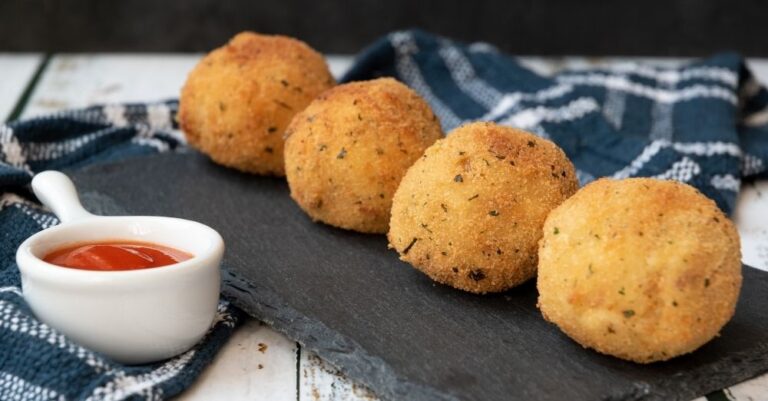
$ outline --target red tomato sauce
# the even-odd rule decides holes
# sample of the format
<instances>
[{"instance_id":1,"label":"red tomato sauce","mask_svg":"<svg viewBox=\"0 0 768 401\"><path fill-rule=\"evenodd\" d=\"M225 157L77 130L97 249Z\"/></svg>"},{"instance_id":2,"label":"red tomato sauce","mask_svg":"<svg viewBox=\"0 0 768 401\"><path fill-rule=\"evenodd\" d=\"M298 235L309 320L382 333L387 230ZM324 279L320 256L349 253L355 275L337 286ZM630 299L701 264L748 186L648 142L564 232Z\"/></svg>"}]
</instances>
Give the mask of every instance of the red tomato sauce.
<instances>
[{"instance_id":1,"label":"red tomato sauce","mask_svg":"<svg viewBox=\"0 0 768 401\"><path fill-rule=\"evenodd\" d=\"M47 254L43 260L49 263L64 267L88 270L108 271L134 270L168 266L192 258L191 254L169 247L151 243L124 241L109 241L111 242L82 243L61 248Z\"/></svg>"}]
</instances>

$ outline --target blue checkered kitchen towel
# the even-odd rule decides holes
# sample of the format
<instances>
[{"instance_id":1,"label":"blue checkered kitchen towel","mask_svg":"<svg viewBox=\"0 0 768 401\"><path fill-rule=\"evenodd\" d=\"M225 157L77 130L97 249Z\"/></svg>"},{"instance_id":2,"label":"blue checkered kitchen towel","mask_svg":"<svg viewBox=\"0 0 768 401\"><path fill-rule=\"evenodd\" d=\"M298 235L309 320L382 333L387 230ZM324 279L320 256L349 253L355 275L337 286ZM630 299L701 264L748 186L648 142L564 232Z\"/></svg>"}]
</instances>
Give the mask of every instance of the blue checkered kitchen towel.
<instances>
[{"instance_id":1,"label":"blue checkered kitchen towel","mask_svg":"<svg viewBox=\"0 0 768 401\"><path fill-rule=\"evenodd\" d=\"M541 77L487 44L462 45L417 30L389 34L361 53L344 81L394 76L419 92L432 106L447 131L468 120L489 120L526 129L557 142L575 162L582 184L601 176L653 176L690 182L712 198L727 212L732 211L742 179L768 175L768 93L755 81L738 55L721 55L674 70L627 64L585 71L565 71L553 77ZM174 123L175 101L143 105L120 105L94 107L0 126L0 228L3 238L0 248L0 399L155 400L170 397L187 387L230 335L241 313L223 302L214 328L196 348L168 361L147 366L125 367L79 347L35 319L21 297L14 251L23 239L41 229L56 224L57 220L35 202L27 187L34 171L68 168L185 148Z\"/></svg>"},{"instance_id":2,"label":"blue checkered kitchen towel","mask_svg":"<svg viewBox=\"0 0 768 401\"><path fill-rule=\"evenodd\" d=\"M524 129L556 142L574 162L582 185L602 176L617 177L650 176L683 181L698 188L728 213L733 210L742 179L766 174L768 165L768 91L757 83L739 55L725 54L698 61L677 69L662 69L636 64L621 64L602 69L564 71L553 77L542 77L487 44L479 43L466 46L420 31L404 31L385 36L361 53L352 69L344 77L344 81L368 79L381 76L394 76L421 94L431 105L446 132L466 121L478 120L491 121Z\"/></svg>"},{"instance_id":3,"label":"blue checkered kitchen towel","mask_svg":"<svg viewBox=\"0 0 768 401\"><path fill-rule=\"evenodd\" d=\"M176 101L143 105L105 106L65 112L47 117L9 123L0 127L0 232L2 238L0 245L0 400L159 400L177 394L189 386L227 340L243 314L222 300L213 326L202 342L188 352L164 362L140 366L121 365L81 347L36 319L22 298L18 268L15 264L15 250L24 239L38 231L59 223L55 217L37 204L27 188L33 173L48 169L64 169L183 148L184 141L174 124Z\"/></svg>"}]
</instances>

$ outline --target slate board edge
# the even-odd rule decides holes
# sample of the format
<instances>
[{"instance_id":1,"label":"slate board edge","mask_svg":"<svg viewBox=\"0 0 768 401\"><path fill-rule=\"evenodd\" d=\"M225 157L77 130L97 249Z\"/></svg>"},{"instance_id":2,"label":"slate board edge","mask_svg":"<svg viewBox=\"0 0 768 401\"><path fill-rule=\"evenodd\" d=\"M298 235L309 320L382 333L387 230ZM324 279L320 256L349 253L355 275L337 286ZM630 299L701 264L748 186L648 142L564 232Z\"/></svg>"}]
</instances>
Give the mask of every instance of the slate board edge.
<instances>
[{"instance_id":1,"label":"slate board edge","mask_svg":"<svg viewBox=\"0 0 768 401\"><path fill-rule=\"evenodd\" d=\"M457 397L397 376L383 360L366 352L359 344L319 322L308 317L281 301L279 297L267 290L255 286L231 272L224 270L222 279L223 293L228 299L251 316L262 321L315 353L338 369L349 378L366 386L382 399L390 401L406 400L421 401L460 401ZM759 345L760 352L735 353L730 356L729 360L707 365L686 373L711 377L707 389L680 389L680 398L674 398L669 394L658 393L652 394L653 387L643 382L637 382L631 389L604 396L604 401L640 401L671 400L688 401L755 377L768 371L768 342ZM730 376L720 374L726 370L731 372ZM679 382L674 378L670 378L670 382ZM595 352L586 348L584 352ZM755 269L745 265L745 268Z\"/></svg>"},{"instance_id":2,"label":"slate board edge","mask_svg":"<svg viewBox=\"0 0 768 401\"><path fill-rule=\"evenodd\" d=\"M728 359L706 365L687 371L685 375L694 376L702 376L710 378L706 385L698 389L694 388L678 388L679 394L658 393L650 394L654 387L644 382L636 382L634 390L608 395L602 399L606 401L663 401L667 400L690 401L696 398L703 397L710 393L733 386L768 372L768 343L762 342L757 345L757 353L754 348L748 352L736 352L729 355ZM679 377L670 377L666 380L671 386L680 383ZM590 349L585 349L586 352L596 352ZM724 376L723 371L730 372ZM745 268L752 268L744 264Z\"/></svg>"},{"instance_id":3,"label":"slate board edge","mask_svg":"<svg viewBox=\"0 0 768 401\"><path fill-rule=\"evenodd\" d=\"M728 359L710 364L688 372L687 373L691 375L700 375L710 378L707 388L697 391L690 389L681 390L681 394L689 393L688 400L679 398L680 401L688 401L696 397L703 397L710 393L730 387L756 377L764 373L768 372L768 343L763 342L757 345L758 353L753 349L749 352L737 352L730 355ZM668 399L670 398L663 395L659 400ZM676 380L672 377L668 379L671 383ZM723 371L729 371L729 375L723 375ZM720 379L725 376L729 379ZM641 397L640 400L646 400Z\"/></svg>"},{"instance_id":4,"label":"slate board edge","mask_svg":"<svg viewBox=\"0 0 768 401\"><path fill-rule=\"evenodd\" d=\"M365 385L382 399L394 401L402 400L425 401L460 401L455 396L441 392L436 389L398 377L388 364L378 357L371 355L356 342L331 329L319 321L313 320L282 302L278 296L267 290L255 286L231 272L224 270L222 278L223 292L228 299L251 316L264 322L314 352L330 363L348 377ZM346 362L353 360L354 364Z\"/></svg>"}]
</instances>

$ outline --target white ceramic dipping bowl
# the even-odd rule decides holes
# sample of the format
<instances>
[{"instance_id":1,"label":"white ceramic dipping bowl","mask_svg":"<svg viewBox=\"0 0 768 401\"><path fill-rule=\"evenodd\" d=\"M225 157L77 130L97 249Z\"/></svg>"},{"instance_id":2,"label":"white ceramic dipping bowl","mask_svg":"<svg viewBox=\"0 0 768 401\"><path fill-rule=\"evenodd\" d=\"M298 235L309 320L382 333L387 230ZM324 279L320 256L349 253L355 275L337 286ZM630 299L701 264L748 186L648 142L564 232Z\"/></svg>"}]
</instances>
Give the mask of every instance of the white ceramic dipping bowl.
<instances>
[{"instance_id":1,"label":"white ceramic dipping bowl","mask_svg":"<svg viewBox=\"0 0 768 401\"><path fill-rule=\"evenodd\" d=\"M63 173L49 171L38 174L32 182L33 189L40 200L54 211L63 223L30 236L18 249L16 257L21 274L23 295L38 318L80 344L122 363L135 364L157 361L176 355L190 348L202 338L212 324L216 313L220 290L220 264L225 246L220 235L210 227L193 221L166 217L134 216L109 217L95 216L85 211L80 204L73 184ZM108 241L123 240L154 243L185 251L194 257L176 264L155 268L121 271L97 271L60 267L41 260L51 251L79 243Z\"/></svg>"}]
</instances>

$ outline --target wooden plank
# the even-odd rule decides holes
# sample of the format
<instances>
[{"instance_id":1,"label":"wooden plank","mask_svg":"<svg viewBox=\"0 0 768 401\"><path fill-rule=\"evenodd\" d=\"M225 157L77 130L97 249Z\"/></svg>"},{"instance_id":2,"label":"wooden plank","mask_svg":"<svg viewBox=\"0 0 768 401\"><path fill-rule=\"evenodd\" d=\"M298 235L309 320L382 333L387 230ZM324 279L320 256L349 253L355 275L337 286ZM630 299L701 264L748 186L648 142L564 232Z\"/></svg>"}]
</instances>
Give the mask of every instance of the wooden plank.
<instances>
[{"instance_id":1,"label":"wooden plank","mask_svg":"<svg viewBox=\"0 0 768 401\"><path fill-rule=\"evenodd\" d=\"M749 59L747 62L748 66L759 81L764 85L768 84L768 59Z\"/></svg>"},{"instance_id":2,"label":"wooden plank","mask_svg":"<svg viewBox=\"0 0 768 401\"><path fill-rule=\"evenodd\" d=\"M24 117L46 114L63 109L77 108L95 104L123 102L144 102L177 98L181 87L189 72L200 58L200 54L183 55L127 54L101 54L97 55L56 55L51 61L46 74L42 77L23 114ZM351 58L343 56L328 57L329 67L337 76L344 72L351 62Z\"/></svg>"},{"instance_id":3,"label":"wooden plank","mask_svg":"<svg viewBox=\"0 0 768 401\"><path fill-rule=\"evenodd\" d=\"M745 263L760 269L768 271L768 212L768 179L743 185L734 215L734 220L739 230L742 244L742 256Z\"/></svg>"},{"instance_id":4,"label":"wooden plank","mask_svg":"<svg viewBox=\"0 0 768 401\"><path fill-rule=\"evenodd\" d=\"M345 377L335 368L310 351L302 350L300 357L299 388L299 401L374 401L378 398L364 387L354 383Z\"/></svg>"},{"instance_id":5,"label":"wooden plank","mask_svg":"<svg viewBox=\"0 0 768 401\"><path fill-rule=\"evenodd\" d=\"M768 213L768 180L762 180L742 185L733 218L741 238L741 255L744 263L762 270L768 271ZM724 390L732 400L742 401L753 400L768 400L768 373L738 384ZM763 61L754 72L763 83L768 82L768 62Z\"/></svg>"},{"instance_id":6,"label":"wooden plank","mask_svg":"<svg viewBox=\"0 0 768 401\"><path fill-rule=\"evenodd\" d=\"M176 97L186 75L201 55L63 55L54 57L47 72L34 92L24 116L37 115L72 107L80 107L96 103L158 100ZM236 334L212 366L188 393L180 398L199 399L215 394L237 400L237 394L250 398L279 399L296 392L295 344L278 334L251 321ZM300 358L299 398L303 400L330 399L362 400L361 390L315 356L307 354ZM750 205L756 205L757 189L746 187L740 201L736 219L742 236L745 262L768 270L768 232L744 225L755 220L756 212L738 214L742 209L748 210ZM4 55L0 56L0 68L6 75L0 83L0 115L5 115L13 106L10 94L15 93L14 101L22 91L41 59L39 55ZM768 382L768 375L733 387L729 391L740 399L756 398L765 393ZM271 373L235 374L237 368L253 371L253 361L262 361L265 370L270 366L287 366L286 376L295 376L291 382L283 382L285 378L275 380ZM559 65L595 65L597 59L542 59L528 58L530 64L540 63L538 69L549 68L552 72ZM278 341L268 349L282 355L278 357L263 355L244 344L251 344L250 337L257 339L281 338L287 345ZM329 64L335 76L339 76L351 63L351 57L329 57ZM768 82L768 60L750 60L750 66L762 82ZM649 59L664 64L677 61L666 59ZM766 210L767 205L763 203L752 210ZM764 188L760 192L768 195L768 187L763 183ZM223 381L224 377L240 380ZM282 389L283 393L267 388Z\"/></svg>"},{"instance_id":7,"label":"wooden plank","mask_svg":"<svg viewBox=\"0 0 768 401\"><path fill-rule=\"evenodd\" d=\"M224 348L216 357L210 367L206 369L195 384L176 399L186 401L230 400L269 401L295 401L297 382L296 367L297 344L253 319L249 319L232 337Z\"/></svg>"},{"instance_id":8,"label":"wooden plank","mask_svg":"<svg viewBox=\"0 0 768 401\"><path fill-rule=\"evenodd\" d=\"M0 80L0 121L5 121L18 102L22 94L30 81L43 58L41 54L22 54L0 53L0 71L2 71L2 77Z\"/></svg>"},{"instance_id":9,"label":"wooden plank","mask_svg":"<svg viewBox=\"0 0 768 401\"><path fill-rule=\"evenodd\" d=\"M199 55L110 55L57 55L53 57L22 115L24 117L46 114L64 109L84 107L93 104L123 102L143 102L176 98L187 74L199 58Z\"/></svg>"},{"instance_id":10,"label":"wooden plank","mask_svg":"<svg viewBox=\"0 0 768 401\"><path fill-rule=\"evenodd\" d=\"M733 386L726 390L727 393L730 393L731 399L741 401L763 401L768 400L768 374L755 379Z\"/></svg>"},{"instance_id":11,"label":"wooden plank","mask_svg":"<svg viewBox=\"0 0 768 401\"><path fill-rule=\"evenodd\" d=\"M352 64L354 59L352 56L346 55L328 55L326 58L329 68L334 77L338 79L343 75Z\"/></svg>"}]
</instances>

